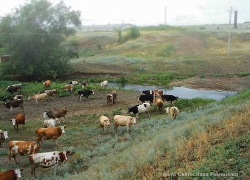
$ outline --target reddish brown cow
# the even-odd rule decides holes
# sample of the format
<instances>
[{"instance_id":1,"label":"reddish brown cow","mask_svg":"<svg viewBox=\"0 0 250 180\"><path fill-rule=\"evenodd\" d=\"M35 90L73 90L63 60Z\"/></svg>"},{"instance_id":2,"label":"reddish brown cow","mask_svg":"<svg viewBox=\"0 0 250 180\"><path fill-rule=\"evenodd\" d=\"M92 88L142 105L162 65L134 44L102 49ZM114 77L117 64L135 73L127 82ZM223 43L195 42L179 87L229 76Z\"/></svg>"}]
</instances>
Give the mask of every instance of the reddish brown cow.
<instances>
[{"instance_id":1,"label":"reddish brown cow","mask_svg":"<svg viewBox=\"0 0 250 180\"><path fill-rule=\"evenodd\" d=\"M73 84L71 85L66 85L63 87L62 88L62 89L67 90L69 90L70 89L72 93L74 85Z\"/></svg>"},{"instance_id":2,"label":"reddish brown cow","mask_svg":"<svg viewBox=\"0 0 250 180\"><path fill-rule=\"evenodd\" d=\"M5 172L0 172L0 180L13 180L19 179L23 178L21 176L21 172L24 170L22 169L11 169L13 170L9 170Z\"/></svg>"},{"instance_id":3,"label":"reddish brown cow","mask_svg":"<svg viewBox=\"0 0 250 180\"><path fill-rule=\"evenodd\" d=\"M51 86L51 82L52 81L48 80L43 83L44 87L48 87L46 86L50 87Z\"/></svg>"},{"instance_id":4,"label":"reddish brown cow","mask_svg":"<svg viewBox=\"0 0 250 180\"><path fill-rule=\"evenodd\" d=\"M16 133L18 131L18 127L20 123L21 124L25 125L25 114L21 113L23 114L19 114L9 121L12 121L14 128L15 130L16 128Z\"/></svg>"},{"instance_id":5,"label":"reddish brown cow","mask_svg":"<svg viewBox=\"0 0 250 180\"><path fill-rule=\"evenodd\" d=\"M57 145L57 140L61 135L65 133L65 130L63 130L67 127L65 126L61 126L57 127L45 128L40 128L36 130L37 143L39 144L40 143L42 139L48 140L49 139L54 139L55 141L56 147Z\"/></svg>"},{"instance_id":6,"label":"reddish brown cow","mask_svg":"<svg viewBox=\"0 0 250 180\"><path fill-rule=\"evenodd\" d=\"M9 158L10 162L12 157L13 157L16 163L19 164L16 159L16 155L18 155L18 154L22 156L26 155L30 155L38 152L40 148L40 146L36 143L32 142L20 141L10 141L9 144L9 153L10 151Z\"/></svg>"}]
</instances>

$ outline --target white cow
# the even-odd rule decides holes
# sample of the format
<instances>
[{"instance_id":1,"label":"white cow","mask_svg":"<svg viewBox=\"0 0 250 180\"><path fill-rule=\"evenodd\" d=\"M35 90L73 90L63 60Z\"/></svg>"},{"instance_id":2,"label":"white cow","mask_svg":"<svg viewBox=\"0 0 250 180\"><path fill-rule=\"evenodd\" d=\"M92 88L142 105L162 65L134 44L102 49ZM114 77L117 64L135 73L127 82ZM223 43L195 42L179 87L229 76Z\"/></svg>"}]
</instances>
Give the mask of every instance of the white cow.
<instances>
[{"instance_id":1,"label":"white cow","mask_svg":"<svg viewBox=\"0 0 250 180\"><path fill-rule=\"evenodd\" d=\"M68 160L67 155L71 152L69 151L52 151L54 152L39 153L33 154L29 156L29 160L31 164L31 174L35 179L35 171L37 167L41 167L46 168L50 167L55 166L55 175L60 161L63 163L63 162Z\"/></svg>"},{"instance_id":2,"label":"white cow","mask_svg":"<svg viewBox=\"0 0 250 180\"><path fill-rule=\"evenodd\" d=\"M108 81L106 80L100 83L101 87L107 87L108 83Z\"/></svg>"},{"instance_id":3,"label":"white cow","mask_svg":"<svg viewBox=\"0 0 250 180\"><path fill-rule=\"evenodd\" d=\"M45 120L44 123L44 128L47 128L54 127L57 125L55 124L60 124L60 120L57 118L53 119Z\"/></svg>"},{"instance_id":4,"label":"white cow","mask_svg":"<svg viewBox=\"0 0 250 180\"><path fill-rule=\"evenodd\" d=\"M178 108L176 107L170 107L172 108L167 107L166 109L166 113L171 115L171 119L173 120L178 116L179 112Z\"/></svg>"}]
</instances>

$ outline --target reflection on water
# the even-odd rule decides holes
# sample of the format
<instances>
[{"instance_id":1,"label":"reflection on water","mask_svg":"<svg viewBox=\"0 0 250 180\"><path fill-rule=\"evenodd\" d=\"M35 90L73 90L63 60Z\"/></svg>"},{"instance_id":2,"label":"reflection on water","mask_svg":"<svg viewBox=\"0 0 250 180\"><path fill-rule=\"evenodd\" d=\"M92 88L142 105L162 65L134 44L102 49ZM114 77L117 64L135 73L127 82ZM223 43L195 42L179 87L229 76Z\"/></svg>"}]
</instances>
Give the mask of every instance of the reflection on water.
<instances>
[{"instance_id":1,"label":"reflection on water","mask_svg":"<svg viewBox=\"0 0 250 180\"><path fill-rule=\"evenodd\" d=\"M182 87L174 87L169 89L157 86L149 86L135 85L131 85L129 84L123 85L115 83L108 83L108 86L121 87L122 89L133 90L141 91L144 90L163 90L164 94L174 95L179 97L180 98L190 99L195 98L207 98L211 99L220 100L227 96L237 95L237 92L221 91L213 91L201 90L193 89Z\"/></svg>"}]
</instances>

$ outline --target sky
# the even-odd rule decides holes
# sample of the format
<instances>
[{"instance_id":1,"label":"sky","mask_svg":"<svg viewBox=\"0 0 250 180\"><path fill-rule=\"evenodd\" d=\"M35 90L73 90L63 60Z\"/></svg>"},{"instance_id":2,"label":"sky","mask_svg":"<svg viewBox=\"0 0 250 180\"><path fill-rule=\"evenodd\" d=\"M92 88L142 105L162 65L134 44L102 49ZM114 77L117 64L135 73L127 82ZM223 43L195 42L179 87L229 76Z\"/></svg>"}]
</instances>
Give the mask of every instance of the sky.
<instances>
[{"instance_id":1,"label":"sky","mask_svg":"<svg viewBox=\"0 0 250 180\"><path fill-rule=\"evenodd\" d=\"M229 23L229 10L232 5L233 11L238 10L238 23L242 23L246 21L250 21L250 0L64 0L65 4L71 7L72 10L79 10L81 14L82 25L90 25L119 24L123 22L141 26L148 25L157 25L165 23L165 6L167 10L166 17L166 23L169 25L193 25L216 24L225 24ZM25 4L28 0L0 0L1 7L0 10L0 17L12 12L13 8L17 8L21 5ZM57 3L62 0L48 0L54 3ZM231 22L233 22L233 13Z\"/></svg>"}]
</instances>

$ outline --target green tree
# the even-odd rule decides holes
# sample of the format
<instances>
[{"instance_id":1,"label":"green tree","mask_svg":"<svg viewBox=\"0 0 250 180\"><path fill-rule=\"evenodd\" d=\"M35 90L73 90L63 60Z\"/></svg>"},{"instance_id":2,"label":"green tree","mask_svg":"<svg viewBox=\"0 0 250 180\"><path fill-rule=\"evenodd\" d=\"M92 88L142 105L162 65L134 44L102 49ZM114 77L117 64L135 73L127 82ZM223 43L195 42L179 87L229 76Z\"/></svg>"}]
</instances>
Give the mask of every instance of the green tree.
<instances>
[{"instance_id":1,"label":"green tree","mask_svg":"<svg viewBox=\"0 0 250 180\"><path fill-rule=\"evenodd\" d=\"M81 15L79 11L73 11L65 5L63 1L57 4L53 4L47 0L30 0L24 5L15 10L10 14L0 18L0 43L2 46L3 54L9 54L11 58L8 62L2 63L1 68L3 74L7 74L32 75L38 78L50 77L54 76L55 73L59 75L66 72L69 66L69 60L72 55L72 52L68 51L61 45L67 36L72 35L76 32L76 28L81 26L80 15Z\"/></svg>"}]
</instances>

